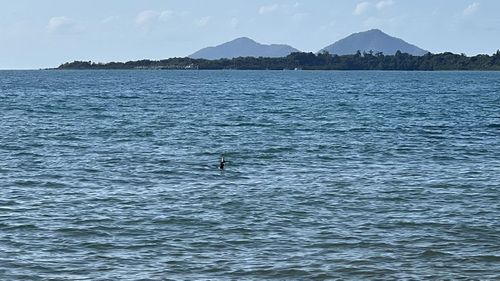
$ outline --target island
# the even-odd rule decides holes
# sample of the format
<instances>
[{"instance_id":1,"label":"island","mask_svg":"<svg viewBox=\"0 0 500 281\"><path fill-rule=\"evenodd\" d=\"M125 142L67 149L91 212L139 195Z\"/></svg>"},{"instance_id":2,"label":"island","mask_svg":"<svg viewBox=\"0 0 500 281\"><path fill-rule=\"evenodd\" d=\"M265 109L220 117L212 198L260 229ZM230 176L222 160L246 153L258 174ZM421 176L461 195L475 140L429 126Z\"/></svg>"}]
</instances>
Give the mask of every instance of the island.
<instances>
[{"instance_id":1,"label":"island","mask_svg":"<svg viewBox=\"0 0 500 281\"><path fill-rule=\"evenodd\" d=\"M87 61L77 61L65 63L55 69L61 70L68 69L171 69L194 70L222 70L226 69L245 70L390 70L413 71L462 70L500 71L500 50L491 55L482 54L474 56L470 56L448 52L437 54L427 53L421 56L412 55L398 51L393 55L385 55L380 52L359 52L348 55L331 55L328 51L324 50L317 53L307 52L294 52L284 57L238 57L229 59L225 58L211 60L207 59L183 58L172 58L161 60L143 60L123 62L110 62L106 63Z\"/></svg>"}]
</instances>

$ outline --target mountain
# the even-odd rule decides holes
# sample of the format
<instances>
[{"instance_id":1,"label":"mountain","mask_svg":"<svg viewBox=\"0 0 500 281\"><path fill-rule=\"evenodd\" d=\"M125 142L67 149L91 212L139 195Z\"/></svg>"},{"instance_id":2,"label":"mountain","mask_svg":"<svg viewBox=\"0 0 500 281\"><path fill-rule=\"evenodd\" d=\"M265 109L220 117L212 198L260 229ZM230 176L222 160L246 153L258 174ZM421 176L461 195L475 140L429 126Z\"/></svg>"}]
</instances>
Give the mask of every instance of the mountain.
<instances>
[{"instance_id":1,"label":"mountain","mask_svg":"<svg viewBox=\"0 0 500 281\"><path fill-rule=\"evenodd\" d=\"M267 45L261 44L251 39L245 37L241 37L226 43L213 47L208 47L200 50L190 55L189 58L217 59L224 58L247 57L284 57L293 52L298 52L298 50L288 45L275 44Z\"/></svg>"},{"instance_id":2,"label":"mountain","mask_svg":"<svg viewBox=\"0 0 500 281\"><path fill-rule=\"evenodd\" d=\"M404 53L419 56L424 55L429 52L414 45L408 43L398 38L390 36L378 29L373 29L363 32L355 33L328 46L322 49L332 54L343 55L354 54L359 50L362 52L366 52L373 51L374 53L381 52L386 55L394 55L398 50Z\"/></svg>"}]
</instances>

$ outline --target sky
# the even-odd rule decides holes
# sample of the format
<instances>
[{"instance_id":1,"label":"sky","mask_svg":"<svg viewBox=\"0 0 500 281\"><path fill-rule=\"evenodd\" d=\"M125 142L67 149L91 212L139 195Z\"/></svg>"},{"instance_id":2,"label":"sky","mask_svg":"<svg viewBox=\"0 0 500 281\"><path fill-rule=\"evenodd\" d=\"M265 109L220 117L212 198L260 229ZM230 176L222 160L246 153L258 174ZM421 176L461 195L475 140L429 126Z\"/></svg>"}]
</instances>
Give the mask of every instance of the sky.
<instances>
[{"instance_id":1,"label":"sky","mask_svg":"<svg viewBox=\"0 0 500 281\"><path fill-rule=\"evenodd\" d=\"M204 47L217 45L244 36L265 44L288 44L302 51L315 52L353 33L376 28L433 53L449 51L468 55L491 54L500 48L500 0L359 0L138 0L0 0L0 69L31 69L55 67L62 63L77 60L104 62L144 59L161 59L173 57L185 57Z\"/></svg>"}]
</instances>

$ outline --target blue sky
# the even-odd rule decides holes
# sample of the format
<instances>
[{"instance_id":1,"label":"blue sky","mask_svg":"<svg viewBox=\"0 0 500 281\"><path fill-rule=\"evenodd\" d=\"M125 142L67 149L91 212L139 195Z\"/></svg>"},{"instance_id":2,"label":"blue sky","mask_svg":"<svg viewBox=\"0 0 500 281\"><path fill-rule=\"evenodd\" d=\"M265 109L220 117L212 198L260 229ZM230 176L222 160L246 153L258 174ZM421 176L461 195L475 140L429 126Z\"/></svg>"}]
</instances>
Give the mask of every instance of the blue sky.
<instances>
[{"instance_id":1,"label":"blue sky","mask_svg":"<svg viewBox=\"0 0 500 281\"><path fill-rule=\"evenodd\" d=\"M339 0L166 0L0 0L0 69L17 69L55 67L64 62L76 60L109 61L123 61L147 58L159 59L177 56L184 57L203 47L216 45L244 35L262 43L284 43L304 51L316 51L352 33L377 28L434 53L449 51L471 55L482 53L491 54L500 48L500 0L363 0L359 1Z\"/></svg>"}]
</instances>

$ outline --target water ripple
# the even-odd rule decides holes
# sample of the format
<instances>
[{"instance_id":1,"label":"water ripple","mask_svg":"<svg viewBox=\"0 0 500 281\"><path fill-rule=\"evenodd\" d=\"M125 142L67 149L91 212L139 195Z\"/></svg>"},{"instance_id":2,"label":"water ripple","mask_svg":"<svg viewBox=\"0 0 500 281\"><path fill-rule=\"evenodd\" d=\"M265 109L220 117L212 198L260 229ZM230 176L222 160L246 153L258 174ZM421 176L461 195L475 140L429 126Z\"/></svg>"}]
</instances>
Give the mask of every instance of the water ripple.
<instances>
[{"instance_id":1,"label":"water ripple","mask_svg":"<svg viewBox=\"0 0 500 281\"><path fill-rule=\"evenodd\" d=\"M344 280L499 279L500 202L499 79L497 72L305 72L239 71L2 71L0 77L0 268L0 279L13 280ZM226 171L218 171L218 160L222 154L227 161Z\"/></svg>"}]
</instances>

